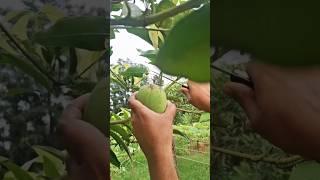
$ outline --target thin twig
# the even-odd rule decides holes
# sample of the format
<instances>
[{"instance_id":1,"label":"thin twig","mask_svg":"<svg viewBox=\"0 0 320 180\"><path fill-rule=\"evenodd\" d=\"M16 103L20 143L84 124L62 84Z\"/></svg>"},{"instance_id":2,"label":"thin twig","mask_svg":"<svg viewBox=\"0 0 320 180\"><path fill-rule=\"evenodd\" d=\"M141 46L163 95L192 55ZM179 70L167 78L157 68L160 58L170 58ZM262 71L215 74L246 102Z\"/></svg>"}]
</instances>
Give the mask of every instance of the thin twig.
<instances>
[{"instance_id":1,"label":"thin twig","mask_svg":"<svg viewBox=\"0 0 320 180\"><path fill-rule=\"evenodd\" d=\"M205 113L202 111L196 111L188 110L180 108L176 108L178 112L179 111L191 113L200 114Z\"/></svg>"},{"instance_id":2,"label":"thin twig","mask_svg":"<svg viewBox=\"0 0 320 180\"><path fill-rule=\"evenodd\" d=\"M131 119L127 119L125 120L111 121L110 120L110 125L116 125L121 124L125 124L131 121L129 120Z\"/></svg>"},{"instance_id":3,"label":"thin twig","mask_svg":"<svg viewBox=\"0 0 320 180\"><path fill-rule=\"evenodd\" d=\"M110 21L110 25L120 25L137 26L141 26L143 27L161 21L170 17L172 17L187 10L198 7L202 4L206 2L206 0L189 0L189 1L178 6L165 10L162 12L158 13L148 16L143 16L135 18L112 19Z\"/></svg>"},{"instance_id":4,"label":"thin twig","mask_svg":"<svg viewBox=\"0 0 320 180\"><path fill-rule=\"evenodd\" d=\"M299 162L300 161L304 159L302 157L297 155L289 157L279 158L266 157L266 155L265 154L259 155L254 155L240 152L222 148L211 145L211 149L216 152L222 153L228 155L240 158L246 159L257 162L257 161L261 161L274 164L287 164L295 162Z\"/></svg>"},{"instance_id":5,"label":"thin twig","mask_svg":"<svg viewBox=\"0 0 320 180\"><path fill-rule=\"evenodd\" d=\"M164 90L167 91L168 91L168 89L174 85L176 83L178 83L176 82L182 78L180 77L178 77L173 81L167 86L166 86Z\"/></svg>"},{"instance_id":6,"label":"thin twig","mask_svg":"<svg viewBox=\"0 0 320 180\"><path fill-rule=\"evenodd\" d=\"M129 5L128 0L124 0L125 5L127 9L127 14L125 18L130 18L131 16L131 9Z\"/></svg>"},{"instance_id":7,"label":"thin twig","mask_svg":"<svg viewBox=\"0 0 320 180\"><path fill-rule=\"evenodd\" d=\"M110 27L110 28L117 29L143 29L149 31L155 31L166 32L170 31L169 29L159 28L154 28L142 27L126 26L117 25L113 25L111 26Z\"/></svg>"}]
</instances>

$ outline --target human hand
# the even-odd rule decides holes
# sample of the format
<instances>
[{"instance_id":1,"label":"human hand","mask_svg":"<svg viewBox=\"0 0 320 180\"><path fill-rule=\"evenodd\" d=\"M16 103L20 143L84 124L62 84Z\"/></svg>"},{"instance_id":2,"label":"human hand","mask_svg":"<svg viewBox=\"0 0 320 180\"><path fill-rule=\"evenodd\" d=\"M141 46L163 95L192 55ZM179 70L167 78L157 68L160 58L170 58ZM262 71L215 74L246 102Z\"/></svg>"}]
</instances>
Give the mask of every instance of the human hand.
<instances>
[{"instance_id":1,"label":"human hand","mask_svg":"<svg viewBox=\"0 0 320 180\"><path fill-rule=\"evenodd\" d=\"M319 160L320 142L320 68L282 68L270 65L251 63L247 68L254 85L254 90L242 84L230 82L226 84L224 89L225 93L229 95L239 102L244 109L249 119L249 125L264 137L277 146L288 152L294 153Z\"/></svg>"},{"instance_id":2,"label":"human hand","mask_svg":"<svg viewBox=\"0 0 320 180\"><path fill-rule=\"evenodd\" d=\"M169 179L173 180L177 178L173 156L172 148L173 136L173 129L172 124L176 113L176 109L175 105L168 101L167 107L165 112L161 114L153 111L148 108L135 98L136 92L129 98L129 105L131 109L131 115L132 125L134 130L134 134L138 142L148 161L151 179L156 180L164 180Z\"/></svg>"},{"instance_id":3,"label":"human hand","mask_svg":"<svg viewBox=\"0 0 320 180\"><path fill-rule=\"evenodd\" d=\"M203 110L207 112L210 112L210 83L199 83L188 80L188 86L189 88L182 87L181 90L186 96L189 102L196 107L201 110Z\"/></svg>"},{"instance_id":4,"label":"human hand","mask_svg":"<svg viewBox=\"0 0 320 180\"><path fill-rule=\"evenodd\" d=\"M109 174L109 160L108 156L109 148L107 139L100 131L90 124L82 120L82 113L87 102L89 98L89 95L83 95L70 103L63 112L58 124L57 131L59 138L65 146L69 154L70 158L67 162L67 167L68 175L70 179L79 180L85 180L90 179L103 180L110 179Z\"/></svg>"}]
</instances>

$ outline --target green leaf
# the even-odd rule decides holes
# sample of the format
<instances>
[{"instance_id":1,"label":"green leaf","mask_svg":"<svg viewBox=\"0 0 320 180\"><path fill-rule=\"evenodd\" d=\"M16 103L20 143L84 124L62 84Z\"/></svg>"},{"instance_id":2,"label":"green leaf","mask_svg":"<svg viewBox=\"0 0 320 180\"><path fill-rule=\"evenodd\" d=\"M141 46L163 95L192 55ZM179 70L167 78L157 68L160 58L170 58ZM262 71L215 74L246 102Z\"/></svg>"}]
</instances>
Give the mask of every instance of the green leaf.
<instances>
[{"instance_id":1,"label":"green leaf","mask_svg":"<svg viewBox=\"0 0 320 180\"><path fill-rule=\"evenodd\" d=\"M47 30L47 31L36 33L34 37L35 41L45 46L54 47L69 47L80 48L90 50L105 50L105 39L109 36L107 34L109 26L105 17L87 16L86 17L82 16L83 17L68 17L60 19L57 23Z\"/></svg>"},{"instance_id":2,"label":"green leaf","mask_svg":"<svg viewBox=\"0 0 320 180\"><path fill-rule=\"evenodd\" d=\"M199 122L203 122L210 121L210 113L202 113L200 117Z\"/></svg>"},{"instance_id":3,"label":"green leaf","mask_svg":"<svg viewBox=\"0 0 320 180\"><path fill-rule=\"evenodd\" d=\"M125 129L118 125L112 125L110 128L111 130L121 135L121 136L125 141L130 142L129 135Z\"/></svg>"},{"instance_id":4,"label":"green leaf","mask_svg":"<svg viewBox=\"0 0 320 180\"><path fill-rule=\"evenodd\" d=\"M37 157L32 159L24 163L21 167L23 169L27 171L31 168L34 163L41 163L42 161L40 157L39 156Z\"/></svg>"},{"instance_id":5,"label":"green leaf","mask_svg":"<svg viewBox=\"0 0 320 180\"><path fill-rule=\"evenodd\" d=\"M34 80L43 86L48 89L51 89L52 84L49 81L45 75L44 75L37 69L31 64L25 61L27 60L8 54L5 54L3 53L1 54L0 55L0 64L8 64L12 65L17 68L24 72L33 78L34 78Z\"/></svg>"},{"instance_id":6,"label":"green leaf","mask_svg":"<svg viewBox=\"0 0 320 180\"><path fill-rule=\"evenodd\" d=\"M179 130L174 128L173 130L173 134L179 135L189 140L189 137L184 133Z\"/></svg>"},{"instance_id":7,"label":"green leaf","mask_svg":"<svg viewBox=\"0 0 320 180\"><path fill-rule=\"evenodd\" d=\"M66 161L67 153L67 151L65 150L62 151L53 147L49 146L45 146L35 145L32 147L39 149L40 149L49 153L62 161Z\"/></svg>"},{"instance_id":8,"label":"green leaf","mask_svg":"<svg viewBox=\"0 0 320 180\"><path fill-rule=\"evenodd\" d=\"M121 76L122 75L125 77L143 77L144 74L148 73L148 71L146 67L142 66L132 66L128 68L123 72L121 72Z\"/></svg>"},{"instance_id":9,"label":"green leaf","mask_svg":"<svg viewBox=\"0 0 320 180\"><path fill-rule=\"evenodd\" d=\"M110 136L118 143L121 148L125 150L129 157L131 158L131 154L128 148L128 147L120 137L115 132L111 131L110 132Z\"/></svg>"},{"instance_id":10,"label":"green leaf","mask_svg":"<svg viewBox=\"0 0 320 180\"><path fill-rule=\"evenodd\" d=\"M0 156L0 162L4 162L8 160L8 158L3 156Z\"/></svg>"},{"instance_id":11,"label":"green leaf","mask_svg":"<svg viewBox=\"0 0 320 180\"><path fill-rule=\"evenodd\" d=\"M115 153L110 149L110 158L111 164L115 165L116 167L120 168L121 163L120 162L117 157Z\"/></svg>"},{"instance_id":12,"label":"green leaf","mask_svg":"<svg viewBox=\"0 0 320 180\"><path fill-rule=\"evenodd\" d=\"M11 47L8 43L8 40L0 35L0 48L6 51L11 54L17 54L17 51Z\"/></svg>"},{"instance_id":13,"label":"green leaf","mask_svg":"<svg viewBox=\"0 0 320 180\"><path fill-rule=\"evenodd\" d=\"M28 29L28 25L30 20L32 16L31 14L27 14L25 15L18 20L12 28L11 31L11 33L21 40L27 40L28 38L28 33L27 35Z\"/></svg>"},{"instance_id":14,"label":"green leaf","mask_svg":"<svg viewBox=\"0 0 320 180\"><path fill-rule=\"evenodd\" d=\"M4 161L0 162L3 166L5 166L8 170L12 171L12 172L17 180L34 180L32 176L26 171L17 165L9 161Z\"/></svg>"},{"instance_id":15,"label":"green leaf","mask_svg":"<svg viewBox=\"0 0 320 180\"><path fill-rule=\"evenodd\" d=\"M123 4L121 3L112 3L112 11L118 11L122 9L123 8Z\"/></svg>"},{"instance_id":16,"label":"green leaf","mask_svg":"<svg viewBox=\"0 0 320 180\"><path fill-rule=\"evenodd\" d=\"M296 166L291 173L289 180L318 180L320 176L320 164L314 161L308 161L297 165Z\"/></svg>"},{"instance_id":17,"label":"green leaf","mask_svg":"<svg viewBox=\"0 0 320 180\"><path fill-rule=\"evenodd\" d=\"M33 148L36 152L42 159L43 167L45 175L50 178L56 178L60 177L60 171L62 171L63 167L64 167L62 161L51 154L43 150L42 149L35 146L33 146Z\"/></svg>"},{"instance_id":18,"label":"green leaf","mask_svg":"<svg viewBox=\"0 0 320 180\"><path fill-rule=\"evenodd\" d=\"M49 4L47 4L42 7L41 12L45 14L51 22L55 23L57 21L65 16L64 12L57 7L54 6Z\"/></svg>"},{"instance_id":19,"label":"green leaf","mask_svg":"<svg viewBox=\"0 0 320 180\"><path fill-rule=\"evenodd\" d=\"M302 3L296 0L268 1L242 0L243 1L225 0L223 1L215 1L212 10L211 25L214 30L211 39L213 45L217 47L222 47L239 50L250 53L254 59L268 63L285 66L311 66L320 64L320 55L319 51L320 45L320 38L319 34L320 30L320 26L319 21L320 15L316 9L319 5L319 1L314 1L307 3Z\"/></svg>"},{"instance_id":20,"label":"green leaf","mask_svg":"<svg viewBox=\"0 0 320 180\"><path fill-rule=\"evenodd\" d=\"M92 80L90 81L97 81L97 75L96 77L97 69L99 64L98 62L104 59L102 59L103 55L104 57L105 51L90 51L82 49L78 49L76 50L78 59L77 66L77 70L78 74L82 73L81 78L82 77ZM83 73L86 69L87 70L85 73ZM86 68L90 67L90 69L88 69Z\"/></svg>"},{"instance_id":21,"label":"green leaf","mask_svg":"<svg viewBox=\"0 0 320 180\"><path fill-rule=\"evenodd\" d=\"M210 37L210 8L209 3L198 10L193 12L184 18L175 25L171 31L166 39L164 45L160 49L158 56L154 64L160 68L164 73L177 76L183 76L195 81L204 82L208 82L210 79L210 45L209 41Z\"/></svg>"},{"instance_id":22,"label":"green leaf","mask_svg":"<svg viewBox=\"0 0 320 180\"><path fill-rule=\"evenodd\" d=\"M46 156L43 156L43 160L44 172L46 176L46 177L53 178L58 178L60 177L60 173L59 173L57 168L55 164Z\"/></svg>"},{"instance_id":23,"label":"green leaf","mask_svg":"<svg viewBox=\"0 0 320 180\"><path fill-rule=\"evenodd\" d=\"M140 52L140 56L146 57L147 58L152 62L154 63L156 59L158 51L159 50L151 50L145 51L137 50Z\"/></svg>"},{"instance_id":24,"label":"green leaf","mask_svg":"<svg viewBox=\"0 0 320 180\"><path fill-rule=\"evenodd\" d=\"M173 7L176 6L171 0L162 0L156 7L156 12L158 13ZM169 17L171 18L168 18L158 23L157 24L158 27L165 28L170 28L173 24L173 17Z\"/></svg>"},{"instance_id":25,"label":"green leaf","mask_svg":"<svg viewBox=\"0 0 320 180\"><path fill-rule=\"evenodd\" d=\"M137 36L146 41L147 43L152 44L152 42L149 36L149 34L148 30L147 30L143 28L137 28L131 27L133 28L127 28L127 30L128 32Z\"/></svg>"}]
</instances>

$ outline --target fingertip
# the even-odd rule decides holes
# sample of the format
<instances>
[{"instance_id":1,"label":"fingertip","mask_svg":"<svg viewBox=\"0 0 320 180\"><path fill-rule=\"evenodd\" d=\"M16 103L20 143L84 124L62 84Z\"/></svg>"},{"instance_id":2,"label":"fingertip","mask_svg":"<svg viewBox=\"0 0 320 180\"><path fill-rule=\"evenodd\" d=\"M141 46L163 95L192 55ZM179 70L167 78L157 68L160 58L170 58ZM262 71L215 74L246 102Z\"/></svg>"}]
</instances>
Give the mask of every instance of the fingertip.
<instances>
[{"instance_id":1,"label":"fingertip","mask_svg":"<svg viewBox=\"0 0 320 180\"><path fill-rule=\"evenodd\" d=\"M176 105L173 103L169 101L167 101L167 110L165 111L172 112L176 112Z\"/></svg>"}]
</instances>

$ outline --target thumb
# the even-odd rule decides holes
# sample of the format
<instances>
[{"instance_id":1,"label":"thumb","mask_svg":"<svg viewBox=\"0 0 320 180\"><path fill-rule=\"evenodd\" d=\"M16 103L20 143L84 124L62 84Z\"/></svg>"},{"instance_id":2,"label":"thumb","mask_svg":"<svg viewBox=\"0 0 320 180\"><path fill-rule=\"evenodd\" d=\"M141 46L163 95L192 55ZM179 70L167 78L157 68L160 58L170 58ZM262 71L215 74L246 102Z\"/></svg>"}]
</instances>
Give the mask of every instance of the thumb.
<instances>
[{"instance_id":1,"label":"thumb","mask_svg":"<svg viewBox=\"0 0 320 180\"><path fill-rule=\"evenodd\" d=\"M182 87L181 90L182 93L185 94L185 95L189 101L191 100L191 96L189 90L189 89Z\"/></svg>"},{"instance_id":2,"label":"thumb","mask_svg":"<svg viewBox=\"0 0 320 180\"><path fill-rule=\"evenodd\" d=\"M167 115L171 117L174 117L176 113L176 108L175 104L174 104L169 101L168 100L167 107L165 113Z\"/></svg>"},{"instance_id":3,"label":"thumb","mask_svg":"<svg viewBox=\"0 0 320 180\"><path fill-rule=\"evenodd\" d=\"M245 85L238 83L233 82L229 82L225 84L224 88L224 92L229 96L236 100L242 107L245 111L250 121L252 127L253 126L255 125L257 120L258 120L259 110L256 100L254 90L249 87Z\"/></svg>"}]
</instances>

